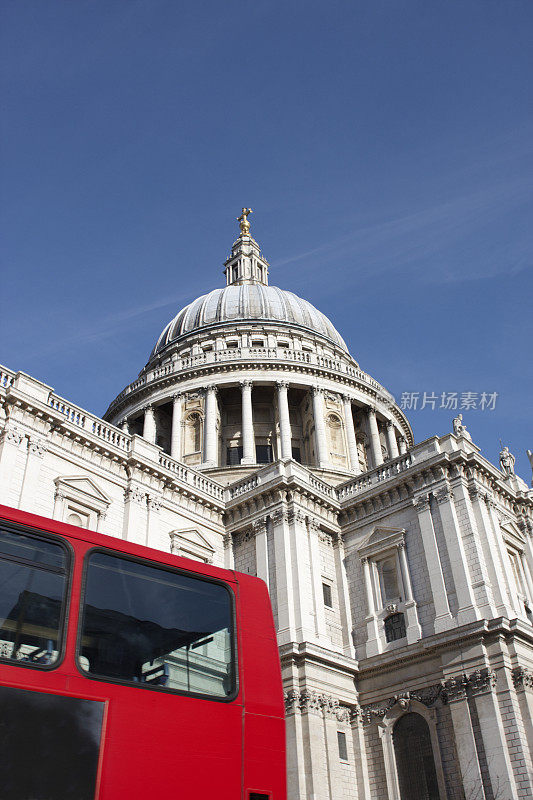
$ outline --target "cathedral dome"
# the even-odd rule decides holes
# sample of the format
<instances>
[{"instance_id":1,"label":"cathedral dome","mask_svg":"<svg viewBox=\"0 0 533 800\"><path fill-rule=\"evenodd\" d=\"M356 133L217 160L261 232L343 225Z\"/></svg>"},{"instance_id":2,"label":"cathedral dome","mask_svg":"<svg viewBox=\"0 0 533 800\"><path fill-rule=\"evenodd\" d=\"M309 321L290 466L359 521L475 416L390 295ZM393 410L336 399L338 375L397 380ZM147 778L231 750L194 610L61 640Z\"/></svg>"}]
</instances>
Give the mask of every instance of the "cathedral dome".
<instances>
[{"instance_id":1,"label":"cathedral dome","mask_svg":"<svg viewBox=\"0 0 533 800\"><path fill-rule=\"evenodd\" d=\"M169 345L190 334L224 325L256 322L267 323L272 322L306 330L327 339L336 346L348 353L346 344L329 319L309 302L299 297L292 292L258 282L229 285L216 289L196 299L180 311L163 330L150 357L157 355Z\"/></svg>"}]
</instances>

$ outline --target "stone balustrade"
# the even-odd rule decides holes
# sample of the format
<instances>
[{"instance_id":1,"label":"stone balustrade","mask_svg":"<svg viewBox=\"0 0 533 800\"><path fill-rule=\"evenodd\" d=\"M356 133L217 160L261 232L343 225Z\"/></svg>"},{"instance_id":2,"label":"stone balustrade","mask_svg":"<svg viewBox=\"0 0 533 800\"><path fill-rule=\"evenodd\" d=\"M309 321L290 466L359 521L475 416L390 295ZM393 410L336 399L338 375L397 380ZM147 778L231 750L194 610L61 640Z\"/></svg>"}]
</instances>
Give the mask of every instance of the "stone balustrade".
<instances>
[{"instance_id":1,"label":"stone balustrade","mask_svg":"<svg viewBox=\"0 0 533 800\"><path fill-rule=\"evenodd\" d=\"M336 492L338 499L342 501L375 486L393 478L411 467L415 459L411 453L407 453L385 463L337 487Z\"/></svg>"},{"instance_id":2,"label":"stone balustrade","mask_svg":"<svg viewBox=\"0 0 533 800\"><path fill-rule=\"evenodd\" d=\"M114 407L129 395L135 392L140 388L171 376L179 376L194 368L236 362L256 362L300 363L320 368L353 378L380 394L386 400L393 403L394 399L379 382L347 360L337 359L312 352L283 348L252 347L210 351L177 358L169 363L148 371L130 384L118 395L110 408Z\"/></svg>"}]
</instances>

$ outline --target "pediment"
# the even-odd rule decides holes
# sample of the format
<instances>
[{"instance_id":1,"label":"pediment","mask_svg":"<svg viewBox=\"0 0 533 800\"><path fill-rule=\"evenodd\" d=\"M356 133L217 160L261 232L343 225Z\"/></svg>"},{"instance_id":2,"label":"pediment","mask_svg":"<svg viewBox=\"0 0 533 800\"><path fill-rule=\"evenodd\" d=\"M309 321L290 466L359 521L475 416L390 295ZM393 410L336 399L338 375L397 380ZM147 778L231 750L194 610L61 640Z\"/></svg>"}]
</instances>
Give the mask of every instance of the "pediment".
<instances>
[{"instance_id":1,"label":"pediment","mask_svg":"<svg viewBox=\"0 0 533 800\"><path fill-rule=\"evenodd\" d=\"M185 529L183 530L174 530L169 533L171 541L171 552L177 555L202 561L205 563L212 563L215 550L207 538L200 533L197 529Z\"/></svg>"},{"instance_id":2,"label":"pediment","mask_svg":"<svg viewBox=\"0 0 533 800\"><path fill-rule=\"evenodd\" d=\"M92 479L87 476L58 476L54 482L58 490L60 489L65 493L82 501L84 499L88 502L101 504L108 507L111 503L111 499L98 486Z\"/></svg>"},{"instance_id":3,"label":"pediment","mask_svg":"<svg viewBox=\"0 0 533 800\"><path fill-rule=\"evenodd\" d=\"M394 528L383 526L376 526L361 544L358 549L361 556L365 556L380 552L389 548L396 547L405 540L405 528Z\"/></svg>"}]
</instances>

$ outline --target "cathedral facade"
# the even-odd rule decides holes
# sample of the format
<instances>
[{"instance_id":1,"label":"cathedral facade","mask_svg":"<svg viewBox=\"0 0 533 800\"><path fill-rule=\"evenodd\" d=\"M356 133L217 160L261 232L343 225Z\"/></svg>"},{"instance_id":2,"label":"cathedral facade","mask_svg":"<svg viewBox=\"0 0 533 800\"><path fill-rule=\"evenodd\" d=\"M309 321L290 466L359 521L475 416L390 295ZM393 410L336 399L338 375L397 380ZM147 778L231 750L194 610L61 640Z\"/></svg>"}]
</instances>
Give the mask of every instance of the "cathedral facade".
<instances>
[{"instance_id":1,"label":"cathedral facade","mask_svg":"<svg viewBox=\"0 0 533 800\"><path fill-rule=\"evenodd\" d=\"M243 209L238 237L225 264L226 286L194 300L165 327L140 375L115 398L102 419L56 395L52 388L20 372L0 369L0 502L166 551L259 576L269 587L279 644L286 703L289 800L531 800L533 792L533 493L508 464L498 469L485 458L459 422L454 433L415 443L409 422L388 391L359 367L331 322L307 301L269 284L268 265L250 232L249 209Z\"/></svg>"}]
</instances>

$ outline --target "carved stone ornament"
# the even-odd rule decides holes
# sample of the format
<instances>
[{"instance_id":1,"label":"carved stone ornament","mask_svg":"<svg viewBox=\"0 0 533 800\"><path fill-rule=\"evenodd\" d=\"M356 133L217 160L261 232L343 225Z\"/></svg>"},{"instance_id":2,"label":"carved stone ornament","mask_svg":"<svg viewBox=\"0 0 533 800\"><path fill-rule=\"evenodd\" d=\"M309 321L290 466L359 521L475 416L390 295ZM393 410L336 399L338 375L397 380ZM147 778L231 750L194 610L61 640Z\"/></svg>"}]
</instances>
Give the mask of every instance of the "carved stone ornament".
<instances>
[{"instance_id":1,"label":"carved stone ornament","mask_svg":"<svg viewBox=\"0 0 533 800\"><path fill-rule=\"evenodd\" d=\"M48 449L48 443L45 439L37 438L31 438L29 442L29 452L33 455L38 458L43 458Z\"/></svg>"},{"instance_id":2,"label":"carved stone ornament","mask_svg":"<svg viewBox=\"0 0 533 800\"><path fill-rule=\"evenodd\" d=\"M340 722L351 722L355 717L359 718L360 710L358 706L354 708L341 704L337 698L308 689L300 690L292 689L284 693L285 710L287 714L299 711L302 713L313 713L323 715L329 718L335 719Z\"/></svg>"},{"instance_id":3,"label":"carved stone ornament","mask_svg":"<svg viewBox=\"0 0 533 800\"><path fill-rule=\"evenodd\" d=\"M394 614L397 612L398 608L397 604L393 603L390 604L386 606L386 611L390 614Z\"/></svg>"},{"instance_id":4,"label":"carved stone ornament","mask_svg":"<svg viewBox=\"0 0 533 800\"><path fill-rule=\"evenodd\" d=\"M435 498L439 504L453 500L453 492L447 487L443 487L434 494Z\"/></svg>"},{"instance_id":5,"label":"carved stone ornament","mask_svg":"<svg viewBox=\"0 0 533 800\"><path fill-rule=\"evenodd\" d=\"M299 509L290 509L287 514L287 520L290 524L294 523L298 523L305 524L306 520L305 514Z\"/></svg>"},{"instance_id":6,"label":"carved stone ornament","mask_svg":"<svg viewBox=\"0 0 533 800\"><path fill-rule=\"evenodd\" d=\"M417 513L420 513L429 509L430 507L430 501L428 495L423 495L413 499L413 503L416 509Z\"/></svg>"},{"instance_id":7,"label":"carved stone ornament","mask_svg":"<svg viewBox=\"0 0 533 800\"><path fill-rule=\"evenodd\" d=\"M125 489L124 494L125 502L129 502L128 501L143 505L146 501L146 497L145 493L136 487L129 487Z\"/></svg>"},{"instance_id":8,"label":"carved stone ornament","mask_svg":"<svg viewBox=\"0 0 533 800\"><path fill-rule=\"evenodd\" d=\"M513 669L512 676L514 685L517 690L533 690L533 672L523 667L517 667Z\"/></svg>"},{"instance_id":9,"label":"carved stone ornament","mask_svg":"<svg viewBox=\"0 0 533 800\"><path fill-rule=\"evenodd\" d=\"M460 675L449 678L442 682L443 691L443 695L445 702L453 702L465 700L468 694L476 695L490 691L496 686L497 678L496 673L488 668L483 668L473 672L468 675L464 673Z\"/></svg>"},{"instance_id":10,"label":"carved stone ornament","mask_svg":"<svg viewBox=\"0 0 533 800\"><path fill-rule=\"evenodd\" d=\"M267 532L267 517L255 520L252 525L254 533L256 536Z\"/></svg>"},{"instance_id":11,"label":"carved stone ornament","mask_svg":"<svg viewBox=\"0 0 533 800\"><path fill-rule=\"evenodd\" d=\"M273 524L278 524L282 522L287 522L288 516L286 509L277 508L273 513L271 517Z\"/></svg>"},{"instance_id":12,"label":"carved stone ornament","mask_svg":"<svg viewBox=\"0 0 533 800\"><path fill-rule=\"evenodd\" d=\"M16 446L20 446L24 439L24 433L20 429L15 426L10 426L5 428L0 435L0 440L8 442Z\"/></svg>"},{"instance_id":13,"label":"carved stone ornament","mask_svg":"<svg viewBox=\"0 0 533 800\"><path fill-rule=\"evenodd\" d=\"M223 536L223 541L224 549L230 549L232 545L232 535L228 533Z\"/></svg>"},{"instance_id":14,"label":"carved stone ornament","mask_svg":"<svg viewBox=\"0 0 533 800\"><path fill-rule=\"evenodd\" d=\"M159 512L161 508L162 503L160 498L153 496L148 496L147 501L148 506L151 511L155 512Z\"/></svg>"},{"instance_id":15,"label":"carved stone ornament","mask_svg":"<svg viewBox=\"0 0 533 800\"><path fill-rule=\"evenodd\" d=\"M375 721L381 719L397 704L404 711L409 711L413 700L417 701L428 707L432 707L444 691L441 683L421 690L408 691L395 695L382 701L361 707L359 711L361 721L367 726Z\"/></svg>"}]
</instances>

